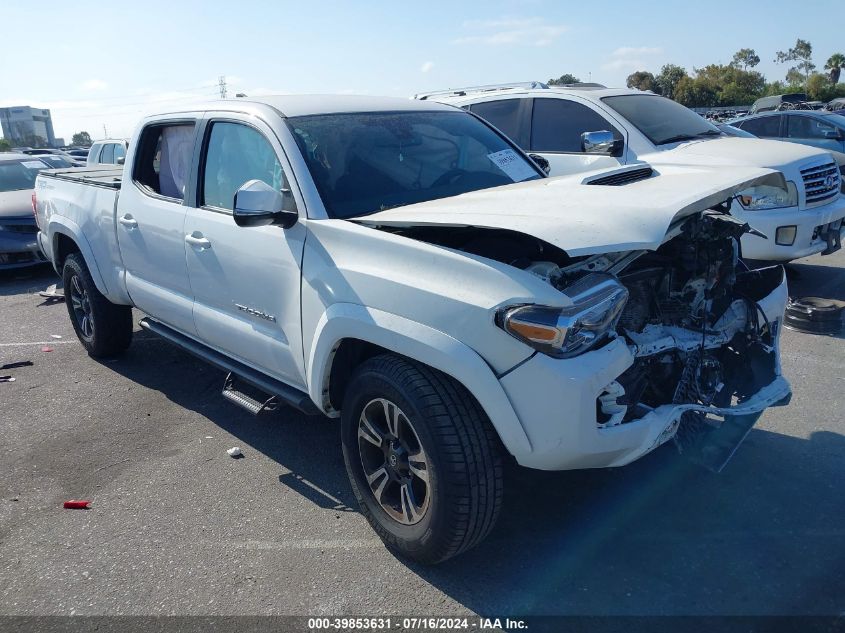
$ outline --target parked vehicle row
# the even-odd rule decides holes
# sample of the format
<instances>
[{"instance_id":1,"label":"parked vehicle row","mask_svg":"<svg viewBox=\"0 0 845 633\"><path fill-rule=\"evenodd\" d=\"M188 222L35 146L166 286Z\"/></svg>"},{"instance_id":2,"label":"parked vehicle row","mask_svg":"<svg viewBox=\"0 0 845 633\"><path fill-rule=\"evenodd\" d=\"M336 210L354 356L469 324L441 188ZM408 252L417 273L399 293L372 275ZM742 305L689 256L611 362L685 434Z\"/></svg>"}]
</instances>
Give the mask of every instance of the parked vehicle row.
<instances>
[{"instance_id":1,"label":"parked vehicle row","mask_svg":"<svg viewBox=\"0 0 845 633\"><path fill-rule=\"evenodd\" d=\"M719 470L765 408L787 403L791 391L777 360L787 284L781 266L749 271L740 263L738 241L753 229L729 213L731 199L759 207L795 196L795 156L816 166L820 152L767 141L776 169L756 164L728 139L717 141L736 157L730 170L714 164L710 151L657 167L619 166L618 158L710 135L661 101L653 102L663 126L617 91L596 99L522 99L499 107L551 113L547 127L532 126L532 117L518 117L510 139L477 115L436 101L358 97L286 97L216 102L189 112L164 113L144 119L130 142L124 167L45 171L37 177L35 204L39 244L64 280L69 316L81 343L94 357L118 354L132 342L132 306L146 313L141 326L229 372L223 394L253 413L282 404L340 419L343 459L362 513L389 547L427 563L443 561L477 544L490 532L501 509L505 460L545 470L623 466L670 441ZM555 171L573 142L575 157L597 170L551 179L516 143L544 154ZM559 108L588 127L587 136L554 133Z\"/></svg>"},{"instance_id":2,"label":"parked vehicle row","mask_svg":"<svg viewBox=\"0 0 845 633\"><path fill-rule=\"evenodd\" d=\"M489 121L527 151L548 161L551 175L575 174L598 168L609 169L631 166L614 177L616 181L654 177L670 166L708 166L731 170L739 166L757 166L777 170L785 175L788 187L783 193L764 187L746 191L734 199L730 213L756 229L742 237L742 254L744 258L766 261L786 261L818 253L828 254L838 249L845 215L845 200L840 196L841 178L839 166L828 150L764 140L726 138L722 131L690 110L665 97L630 89L585 88L576 86L562 88L533 84L459 89L439 93L416 95L419 100L435 100L465 108ZM747 117L734 124L753 133L756 117Z\"/></svg>"}]
</instances>

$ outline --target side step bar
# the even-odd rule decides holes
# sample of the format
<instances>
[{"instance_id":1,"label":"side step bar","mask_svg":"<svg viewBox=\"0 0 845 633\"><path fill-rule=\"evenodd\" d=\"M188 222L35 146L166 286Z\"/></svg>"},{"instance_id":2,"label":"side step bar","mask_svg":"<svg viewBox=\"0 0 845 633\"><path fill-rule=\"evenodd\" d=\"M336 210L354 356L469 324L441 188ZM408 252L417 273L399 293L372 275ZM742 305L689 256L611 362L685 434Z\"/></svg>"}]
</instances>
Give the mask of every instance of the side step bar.
<instances>
[{"instance_id":1,"label":"side step bar","mask_svg":"<svg viewBox=\"0 0 845 633\"><path fill-rule=\"evenodd\" d=\"M278 402L284 403L308 415L318 415L323 414L311 400L308 394L266 375L177 332L171 328L145 316L140 322L141 327L160 336L169 342L216 367L229 373L223 393L224 397L236 404L256 413L278 404ZM272 398L266 402L265 406L234 388L234 380L230 381L234 377L277 399L277 403L272 403ZM260 411L253 411L256 405Z\"/></svg>"},{"instance_id":2,"label":"side step bar","mask_svg":"<svg viewBox=\"0 0 845 633\"><path fill-rule=\"evenodd\" d=\"M279 399L275 396L271 396L262 402L243 392L237 385L237 376L230 372L226 377L221 395L234 404L243 408L253 414L257 416L266 411L274 411L278 409L279 405Z\"/></svg>"}]
</instances>

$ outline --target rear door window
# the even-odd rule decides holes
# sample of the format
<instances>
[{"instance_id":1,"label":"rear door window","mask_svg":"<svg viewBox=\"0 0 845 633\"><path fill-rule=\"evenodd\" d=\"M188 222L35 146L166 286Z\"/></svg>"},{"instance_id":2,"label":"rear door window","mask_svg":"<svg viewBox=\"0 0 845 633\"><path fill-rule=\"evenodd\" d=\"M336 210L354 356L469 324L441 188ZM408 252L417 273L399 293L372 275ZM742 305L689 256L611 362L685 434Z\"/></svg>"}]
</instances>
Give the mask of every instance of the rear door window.
<instances>
[{"instance_id":1,"label":"rear door window","mask_svg":"<svg viewBox=\"0 0 845 633\"><path fill-rule=\"evenodd\" d=\"M602 116L584 105L564 99L535 98L533 106L530 150L540 152L582 153L581 136L584 132L609 131L613 133L615 139L623 139L622 135Z\"/></svg>"},{"instance_id":2,"label":"rear door window","mask_svg":"<svg viewBox=\"0 0 845 633\"><path fill-rule=\"evenodd\" d=\"M469 105L470 111L483 118L518 144L524 147L526 139L522 133L520 115L522 100L518 99L504 99Z\"/></svg>"},{"instance_id":3,"label":"rear door window","mask_svg":"<svg viewBox=\"0 0 845 633\"><path fill-rule=\"evenodd\" d=\"M759 137L763 137L776 138L780 136L780 124L782 115L773 115L747 120L742 123L742 129Z\"/></svg>"},{"instance_id":4,"label":"rear door window","mask_svg":"<svg viewBox=\"0 0 845 633\"><path fill-rule=\"evenodd\" d=\"M184 199L185 191L189 176L194 143L194 123L178 123L176 124L153 124L146 127L141 133L135 155L133 169L133 180L140 188L148 193L159 195L178 200Z\"/></svg>"}]
</instances>

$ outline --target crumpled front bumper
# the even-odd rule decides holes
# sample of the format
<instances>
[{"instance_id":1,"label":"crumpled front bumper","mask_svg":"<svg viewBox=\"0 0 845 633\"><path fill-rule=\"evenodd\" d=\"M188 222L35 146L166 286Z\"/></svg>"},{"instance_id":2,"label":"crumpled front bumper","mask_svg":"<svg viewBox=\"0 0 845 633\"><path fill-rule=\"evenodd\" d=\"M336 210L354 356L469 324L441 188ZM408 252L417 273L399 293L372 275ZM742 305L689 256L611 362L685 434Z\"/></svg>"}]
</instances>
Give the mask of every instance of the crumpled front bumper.
<instances>
[{"instance_id":1,"label":"crumpled front bumper","mask_svg":"<svg viewBox=\"0 0 845 633\"><path fill-rule=\"evenodd\" d=\"M691 404L669 404L657 407L642 417L616 426L602 428L597 423L597 400L606 387L632 365L635 359L633 353L621 338L599 349L572 359L555 359L539 353L502 377L500 381L520 420L532 445L532 452L516 456L521 465L542 470L562 470L621 466L636 460L672 438L677 430L680 418L686 411L705 410L711 416L756 416L751 423L767 408L786 400L791 392L790 384L780 373L780 358L779 347L783 315L787 299L786 279L784 274L780 284L758 303L775 331L774 354L775 375L771 382L740 404L722 409Z\"/></svg>"}]
</instances>

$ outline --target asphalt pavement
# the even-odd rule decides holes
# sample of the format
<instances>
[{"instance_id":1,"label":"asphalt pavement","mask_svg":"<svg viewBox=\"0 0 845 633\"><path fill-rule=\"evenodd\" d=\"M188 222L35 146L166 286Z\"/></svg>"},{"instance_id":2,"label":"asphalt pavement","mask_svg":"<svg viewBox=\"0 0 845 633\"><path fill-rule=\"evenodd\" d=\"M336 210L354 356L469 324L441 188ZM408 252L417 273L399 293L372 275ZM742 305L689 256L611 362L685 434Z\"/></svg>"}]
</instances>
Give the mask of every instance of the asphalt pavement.
<instances>
[{"instance_id":1,"label":"asphalt pavement","mask_svg":"<svg viewBox=\"0 0 845 633\"><path fill-rule=\"evenodd\" d=\"M686 463L670 444L625 468L564 473L541 473L515 469L508 480L505 509L496 530L478 549L431 569L400 560L385 549L358 512L344 472L337 422L307 417L287 409L257 419L220 397L224 375L139 329L127 355L110 363L90 359L77 342L62 303L49 303L35 294L56 280L51 269L43 270L0 274L0 365L31 360L32 366L0 371L17 379L0 385L0 492L0 614L264 615L393 614L519 616L532 614L607 615L716 615L839 614L845 612L845 494L845 339L786 331L783 338L783 367L795 390L791 406L767 410L725 470L717 476ZM790 266L791 293L845 299L845 252L826 257L812 257ZM91 510L64 510L62 501L81 498L93 501ZM239 445L245 458L232 460L225 450Z\"/></svg>"}]
</instances>

